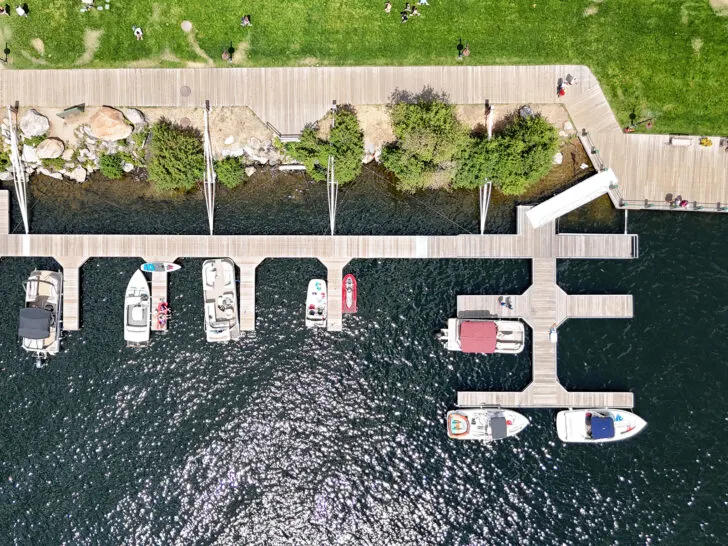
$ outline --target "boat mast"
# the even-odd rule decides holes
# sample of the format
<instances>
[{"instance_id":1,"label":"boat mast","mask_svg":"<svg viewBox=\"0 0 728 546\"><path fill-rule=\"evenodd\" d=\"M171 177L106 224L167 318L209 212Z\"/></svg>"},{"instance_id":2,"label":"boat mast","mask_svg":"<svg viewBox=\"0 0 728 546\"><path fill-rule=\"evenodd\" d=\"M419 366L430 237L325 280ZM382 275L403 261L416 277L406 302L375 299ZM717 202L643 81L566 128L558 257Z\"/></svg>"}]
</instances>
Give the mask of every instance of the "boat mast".
<instances>
[{"instance_id":1,"label":"boat mast","mask_svg":"<svg viewBox=\"0 0 728 546\"><path fill-rule=\"evenodd\" d=\"M215 197L216 177L214 169L213 158L209 126L209 100L206 99L204 113L204 147L205 165L204 190L208 219L210 235L213 235Z\"/></svg>"},{"instance_id":2,"label":"boat mast","mask_svg":"<svg viewBox=\"0 0 728 546\"><path fill-rule=\"evenodd\" d=\"M492 186L492 181L486 180L484 184L479 187L480 213L480 234L483 235L490 201Z\"/></svg>"},{"instance_id":3,"label":"boat mast","mask_svg":"<svg viewBox=\"0 0 728 546\"><path fill-rule=\"evenodd\" d=\"M336 208L337 208L338 192L339 184L335 177L334 168L334 164L335 160L333 155L329 155L327 170L327 189L329 210L331 235L333 236L335 232ZM334 102L332 109L332 119L331 128L333 128L335 124L336 102Z\"/></svg>"},{"instance_id":4,"label":"boat mast","mask_svg":"<svg viewBox=\"0 0 728 546\"><path fill-rule=\"evenodd\" d=\"M11 147L10 158L12 166L15 191L19 205L26 235L29 233L29 228L27 204L27 178L18 148L18 140L16 130L16 126L12 119L12 109L9 105L7 109L10 135L10 143Z\"/></svg>"}]
</instances>

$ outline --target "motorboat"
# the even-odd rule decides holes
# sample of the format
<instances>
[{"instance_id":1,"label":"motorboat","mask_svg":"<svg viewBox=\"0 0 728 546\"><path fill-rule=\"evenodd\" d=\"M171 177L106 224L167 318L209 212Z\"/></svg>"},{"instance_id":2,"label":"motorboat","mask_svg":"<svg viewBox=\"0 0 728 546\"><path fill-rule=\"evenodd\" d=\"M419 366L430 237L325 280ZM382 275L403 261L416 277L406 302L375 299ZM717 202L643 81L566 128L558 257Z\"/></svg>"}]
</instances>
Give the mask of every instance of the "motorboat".
<instances>
[{"instance_id":1,"label":"motorboat","mask_svg":"<svg viewBox=\"0 0 728 546\"><path fill-rule=\"evenodd\" d=\"M208 260L203 263L202 272L205 314L205 329L208 342L225 342L237 340L240 336L239 313L236 286L236 272L235 265L232 260L225 258Z\"/></svg>"},{"instance_id":2,"label":"motorboat","mask_svg":"<svg viewBox=\"0 0 728 546\"><path fill-rule=\"evenodd\" d=\"M308 283L308 288L306 301L305 322L306 327L311 328L324 328L327 324L327 286L326 281L319 279L313 279Z\"/></svg>"},{"instance_id":3,"label":"motorboat","mask_svg":"<svg viewBox=\"0 0 728 546\"><path fill-rule=\"evenodd\" d=\"M170 273L177 270L182 269L180 265L170 262L146 262L140 266L141 271L152 273L155 272L161 272Z\"/></svg>"},{"instance_id":4,"label":"motorboat","mask_svg":"<svg viewBox=\"0 0 728 546\"><path fill-rule=\"evenodd\" d=\"M136 348L148 346L150 338L150 292L148 283L144 274L140 271L136 271L132 276L126 288L124 307L124 337L127 347L134 347Z\"/></svg>"},{"instance_id":5,"label":"motorboat","mask_svg":"<svg viewBox=\"0 0 728 546\"><path fill-rule=\"evenodd\" d=\"M453 351L461 351L467 353L490 354L494 353L517 354L523 351L525 344L525 328L523 323L517 320L470 320L451 318L448 322L448 327L442 330L439 338L447 349Z\"/></svg>"},{"instance_id":6,"label":"motorboat","mask_svg":"<svg viewBox=\"0 0 728 546\"><path fill-rule=\"evenodd\" d=\"M517 435L529 424L529 419L519 413L512 410L497 408L463 408L447 412L447 433L450 438L462 440L478 440L489 442Z\"/></svg>"},{"instance_id":7,"label":"motorboat","mask_svg":"<svg viewBox=\"0 0 728 546\"><path fill-rule=\"evenodd\" d=\"M559 438L565 443L601 443L619 441L633 437L646 427L647 423L634 413L625 410L611 409L581 409L579 410L565 410L558 413L556 419L556 427Z\"/></svg>"},{"instance_id":8,"label":"motorboat","mask_svg":"<svg viewBox=\"0 0 728 546\"><path fill-rule=\"evenodd\" d=\"M63 277L61 272L41 270L33 270L25 286L25 306L20 310L18 334L22 339L22 346L25 350L36 354L38 358L37 365L42 367L42 360L59 352L60 348L62 308L62 295Z\"/></svg>"},{"instance_id":9,"label":"motorboat","mask_svg":"<svg viewBox=\"0 0 728 546\"><path fill-rule=\"evenodd\" d=\"M352 274L348 274L343 278L342 287L342 309L343 313L357 313L357 283L355 278Z\"/></svg>"}]
</instances>

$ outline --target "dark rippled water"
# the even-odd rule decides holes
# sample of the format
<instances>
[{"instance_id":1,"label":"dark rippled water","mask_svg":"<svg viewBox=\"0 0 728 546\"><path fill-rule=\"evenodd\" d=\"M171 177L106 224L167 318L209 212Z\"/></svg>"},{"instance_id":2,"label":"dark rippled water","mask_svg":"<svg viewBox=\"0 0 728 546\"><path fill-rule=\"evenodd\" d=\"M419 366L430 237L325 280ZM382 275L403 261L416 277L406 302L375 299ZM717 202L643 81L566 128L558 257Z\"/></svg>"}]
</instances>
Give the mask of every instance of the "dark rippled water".
<instances>
[{"instance_id":1,"label":"dark rippled water","mask_svg":"<svg viewBox=\"0 0 728 546\"><path fill-rule=\"evenodd\" d=\"M519 292L530 284L528 261L353 261L347 269L359 278L359 314L345 317L343 333L311 331L303 327L302 306L307 281L326 272L317 260L267 260L259 267L257 330L237 343L219 347L204 342L199 260L183 259L169 286L174 317L168 334L154 336L151 348L137 352L124 347L121 317L124 287L140 260L91 260L82 268L83 329L64 336L63 351L45 369L36 370L15 336L24 276L34 267L54 266L51 259L1 259L0 299L7 309L0 324L0 517L3 544L425 544L726 544L728 379L725 365L728 266L726 218L710 214L630 213L630 229L640 234L641 258L635 261L560 261L558 282L570 293L632 293L635 299L634 320L568 321L559 332L559 375L569 389L627 389L636 392L636 409L650 424L643 434L628 442L610 446L565 446L556 437L553 411L525 411L533 424L517 438L489 446L448 440L442 422L459 389L522 389L530 380L529 349L518 357L477 357L443 351L432 335L455 311L457 294ZM35 231L136 231L203 232L205 223L201 201L194 198L162 203L101 193L50 195L36 195L33 222ZM475 198L462 194L398 197L373 178L351 188L342 197L341 226L346 232L455 233L477 230ZM278 196L239 192L220 197L219 232L324 232L327 223L324 191L295 181L280 181ZM501 210L491 218L491 231L513 230L511 211ZM562 221L562 229L595 229L581 213ZM613 224L599 229L620 229L621 216L612 215Z\"/></svg>"}]
</instances>

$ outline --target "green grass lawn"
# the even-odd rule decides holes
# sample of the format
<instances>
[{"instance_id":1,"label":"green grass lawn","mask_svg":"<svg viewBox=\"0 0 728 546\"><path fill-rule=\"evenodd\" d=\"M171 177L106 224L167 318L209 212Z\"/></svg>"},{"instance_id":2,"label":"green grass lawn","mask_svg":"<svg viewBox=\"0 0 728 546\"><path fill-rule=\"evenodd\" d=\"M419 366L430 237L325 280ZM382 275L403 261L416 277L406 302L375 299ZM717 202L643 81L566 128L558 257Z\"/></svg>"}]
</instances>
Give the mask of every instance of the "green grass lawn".
<instances>
[{"instance_id":1,"label":"green grass lawn","mask_svg":"<svg viewBox=\"0 0 728 546\"><path fill-rule=\"evenodd\" d=\"M728 18L715 16L706 0L504 0L430 0L430 6L421 7L422 16L401 25L398 13L404 6L404 1L395 0L389 17L383 12L384 0L280 0L268 3L221 0L212 3L187 0L111 0L111 9L80 14L81 0L28 0L30 17L0 17L0 36L10 49L10 66L17 68L155 66L185 66L189 63L210 63L195 50L195 43L219 66L228 66L219 58L224 48L234 45L236 64L250 66L311 65L387 65L456 64L458 38L470 44L469 64L538 64L575 63L588 65L595 72L622 124L626 124L633 110L639 119L656 116L655 132L728 134ZM102 30L96 50L81 65L75 64L85 56L84 36L87 30ZM145 31L144 41L135 41L131 25L140 25ZM253 28L240 28L240 17L248 12L252 16ZM195 28L189 36L179 28L184 19L192 22ZM43 40L43 55L32 46L32 39ZM585 16L585 10L596 10L595 14Z\"/></svg>"}]
</instances>

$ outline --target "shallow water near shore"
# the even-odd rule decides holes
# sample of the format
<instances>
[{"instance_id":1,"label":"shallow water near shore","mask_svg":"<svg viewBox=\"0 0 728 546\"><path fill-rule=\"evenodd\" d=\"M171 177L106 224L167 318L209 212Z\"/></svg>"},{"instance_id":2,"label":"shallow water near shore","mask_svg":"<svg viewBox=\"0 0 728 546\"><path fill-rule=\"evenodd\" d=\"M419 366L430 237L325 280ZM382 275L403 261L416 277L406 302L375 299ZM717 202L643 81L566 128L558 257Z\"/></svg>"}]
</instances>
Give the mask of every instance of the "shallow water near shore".
<instances>
[{"instance_id":1,"label":"shallow water near shore","mask_svg":"<svg viewBox=\"0 0 728 546\"><path fill-rule=\"evenodd\" d=\"M183 269L170 277L171 320L169 333L153 336L152 347L139 351L125 349L121 321L124 288L140 259L91 259L82 269L82 330L63 335L63 352L38 371L15 337L23 281L32 267L55 267L52 259L0 259L0 296L9 309L0 325L0 396L4 407L0 438L0 521L7 544L533 544L622 543L723 544L728 533L728 451L722 433L728 419L728 375L725 364L728 262L724 248L728 227L724 216L693 213L630 212L629 229L641 236L638 261L559 261L559 283L569 293L633 293L634 320L570 320L559 331L559 376L568 389L625 389L635 392L636 411L650 423L634 440L610 446L565 446L556 437L553 411L523 411L533 422L519 437L488 446L448 440L444 427L445 412L454 406L457 389L521 389L530 381L530 343L522 355L482 357L444 352L433 335L455 311L458 293L520 293L530 284L528 260L355 260L347 268L359 281L359 314L345 317L343 333L305 330L302 311L306 282L326 270L317 260L265 260L258 269L256 332L224 347L205 343L202 321L201 260L182 258ZM93 185L83 188L39 183L33 187L33 232L205 233L205 206L199 196L162 199L123 186ZM477 233L477 198L473 192L397 194L376 169L340 193L339 233ZM246 188L218 195L217 233L327 233L326 189L299 178L260 173ZM599 220L580 211L560 221L560 230L622 231L623 213L606 212L601 202ZM513 232L514 209L494 206L488 221L489 232ZM19 231L17 212L10 226Z\"/></svg>"}]
</instances>

